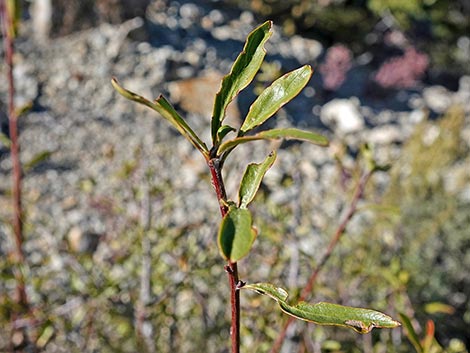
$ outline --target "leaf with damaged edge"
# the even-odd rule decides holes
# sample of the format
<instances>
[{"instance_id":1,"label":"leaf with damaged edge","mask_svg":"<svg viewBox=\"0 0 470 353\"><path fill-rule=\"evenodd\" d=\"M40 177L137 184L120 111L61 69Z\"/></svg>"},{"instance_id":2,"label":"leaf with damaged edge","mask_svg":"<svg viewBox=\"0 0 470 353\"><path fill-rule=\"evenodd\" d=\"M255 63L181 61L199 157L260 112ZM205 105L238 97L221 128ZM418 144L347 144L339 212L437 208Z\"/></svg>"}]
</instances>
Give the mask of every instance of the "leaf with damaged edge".
<instances>
[{"instance_id":1,"label":"leaf with damaged edge","mask_svg":"<svg viewBox=\"0 0 470 353\"><path fill-rule=\"evenodd\" d=\"M225 116L225 112L228 105L235 97L238 93L249 85L258 71L264 59L266 52L263 46L272 34L271 28L272 26L272 21L267 21L249 34L242 52L237 58L233 65L230 73L223 78L221 87L215 98L213 113L211 125L213 144L215 145L219 142L217 133Z\"/></svg>"},{"instance_id":2,"label":"leaf with damaged edge","mask_svg":"<svg viewBox=\"0 0 470 353\"><path fill-rule=\"evenodd\" d=\"M162 96L158 98L153 102L133 92L122 87L118 82L116 78L112 78L112 84L118 93L128 99L135 101L148 107L156 111L166 119L208 159L209 152L205 144L177 112L169 102Z\"/></svg>"},{"instance_id":3,"label":"leaf with damaged edge","mask_svg":"<svg viewBox=\"0 0 470 353\"><path fill-rule=\"evenodd\" d=\"M301 302L295 305L289 305L287 302L288 294L283 288L277 287L269 283L259 283L255 284L249 284L240 288L253 290L261 294L266 295L277 301L282 311L298 319L323 325L331 325L348 327L359 333L368 333L374 328L394 328L400 326L400 323L394 320L390 316L374 310L347 306L323 302L312 304Z\"/></svg>"},{"instance_id":4,"label":"leaf with damaged edge","mask_svg":"<svg viewBox=\"0 0 470 353\"><path fill-rule=\"evenodd\" d=\"M259 188L263 178L267 171L273 164L276 158L276 152L272 151L263 162L258 164L254 163L249 164L246 169L241 182L239 190L239 208L246 208L248 205L254 198Z\"/></svg>"},{"instance_id":5,"label":"leaf with damaged edge","mask_svg":"<svg viewBox=\"0 0 470 353\"><path fill-rule=\"evenodd\" d=\"M308 65L305 66L290 72L284 75L275 81L261 93L251 106L247 115L240 129L242 133L244 133L262 124L276 113L279 109L298 95L308 82L312 74L312 68Z\"/></svg>"}]
</instances>

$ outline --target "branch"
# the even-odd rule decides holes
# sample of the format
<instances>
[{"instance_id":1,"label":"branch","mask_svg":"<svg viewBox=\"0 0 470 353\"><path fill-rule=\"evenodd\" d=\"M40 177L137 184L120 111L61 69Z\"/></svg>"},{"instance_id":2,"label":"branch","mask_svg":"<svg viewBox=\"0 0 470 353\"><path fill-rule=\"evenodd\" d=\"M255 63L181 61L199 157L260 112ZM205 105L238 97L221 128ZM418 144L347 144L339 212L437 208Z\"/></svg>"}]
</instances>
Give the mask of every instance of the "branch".
<instances>
[{"instance_id":1,"label":"branch","mask_svg":"<svg viewBox=\"0 0 470 353\"><path fill-rule=\"evenodd\" d=\"M224 267L229 276L231 311L231 341L232 353L239 353L240 345L240 296L238 288L239 280L237 262L230 262ZM227 214L228 210L227 203L227 198L221 171L222 163L219 158L212 158L207 161L211 174L211 180L215 190L219 203L221 215L223 217Z\"/></svg>"},{"instance_id":2,"label":"branch","mask_svg":"<svg viewBox=\"0 0 470 353\"><path fill-rule=\"evenodd\" d=\"M25 256L22 248L23 242L23 234L21 192L22 173L20 159L20 147L18 133L18 117L16 112L14 103L15 89L13 73L13 67L14 45L13 32L14 28L13 19L10 14L5 0L0 0L0 16L3 38L3 42L5 54L5 63L7 68L6 72L8 84L8 111L9 131L11 143L10 147L12 164L12 192L13 214L13 228L15 240L15 265L13 269L16 281L16 286L15 301L23 311L28 313L34 323L34 315L30 307L25 287L25 280L23 272L21 268L25 266ZM11 321L15 322L18 317L18 312L13 312ZM35 352L34 344L32 348Z\"/></svg>"}]
</instances>

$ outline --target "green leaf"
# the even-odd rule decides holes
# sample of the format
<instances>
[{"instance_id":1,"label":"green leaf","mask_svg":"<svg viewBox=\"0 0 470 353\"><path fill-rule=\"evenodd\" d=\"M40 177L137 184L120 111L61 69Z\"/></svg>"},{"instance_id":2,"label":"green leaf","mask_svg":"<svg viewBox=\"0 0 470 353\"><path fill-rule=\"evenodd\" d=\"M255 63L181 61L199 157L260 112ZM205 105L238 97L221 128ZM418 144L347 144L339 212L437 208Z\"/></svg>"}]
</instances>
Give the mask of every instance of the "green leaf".
<instances>
[{"instance_id":1,"label":"green leaf","mask_svg":"<svg viewBox=\"0 0 470 353\"><path fill-rule=\"evenodd\" d=\"M253 163L248 165L243 176L240 186L239 191L239 208L246 208L248 205L254 198L259 188L263 178L268 169L272 166L276 158L276 152L272 151L262 163L257 164Z\"/></svg>"},{"instance_id":2,"label":"green leaf","mask_svg":"<svg viewBox=\"0 0 470 353\"><path fill-rule=\"evenodd\" d=\"M19 117L31 110L33 106L33 102L27 102L27 103L15 109L15 113L14 113L16 117Z\"/></svg>"},{"instance_id":3,"label":"green leaf","mask_svg":"<svg viewBox=\"0 0 470 353\"><path fill-rule=\"evenodd\" d=\"M221 87L215 98L213 114L211 123L213 144L216 145L218 141L217 133L225 116L226 108L239 92L245 88L253 79L260 67L264 59L266 52L263 46L272 34L271 28L272 26L272 21L268 21L263 24L251 32L247 38L243 50L237 58L233 65L230 73L223 78Z\"/></svg>"},{"instance_id":4,"label":"green leaf","mask_svg":"<svg viewBox=\"0 0 470 353\"><path fill-rule=\"evenodd\" d=\"M9 137L5 134L1 132L0 133L0 143L4 145L5 147L10 148L11 148L11 141Z\"/></svg>"},{"instance_id":5,"label":"green leaf","mask_svg":"<svg viewBox=\"0 0 470 353\"><path fill-rule=\"evenodd\" d=\"M219 141L222 141L225 136L229 133L237 130L231 126L227 125L224 125L220 127L217 133Z\"/></svg>"},{"instance_id":6,"label":"green leaf","mask_svg":"<svg viewBox=\"0 0 470 353\"><path fill-rule=\"evenodd\" d=\"M264 140L284 138L289 138L306 141L317 145L324 146L328 146L328 139L321 135L313 132L298 129L294 128L283 128L281 129L274 129L262 131L254 135L237 137L237 138L227 141L219 146L218 153L219 155L224 152L240 144L246 143L251 141L260 140Z\"/></svg>"},{"instance_id":7,"label":"green leaf","mask_svg":"<svg viewBox=\"0 0 470 353\"><path fill-rule=\"evenodd\" d=\"M232 205L220 224L218 236L218 243L220 251L224 259L236 262L248 254L257 235L256 231L252 226L252 219L250 211L245 208L238 208Z\"/></svg>"},{"instance_id":8,"label":"green leaf","mask_svg":"<svg viewBox=\"0 0 470 353\"><path fill-rule=\"evenodd\" d=\"M307 65L290 72L277 79L273 84L265 89L254 102L251 106L243 124L240 129L242 133L244 133L260 125L275 114L279 109L298 95L308 82L312 74L312 68L308 65Z\"/></svg>"},{"instance_id":9,"label":"green leaf","mask_svg":"<svg viewBox=\"0 0 470 353\"><path fill-rule=\"evenodd\" d=\"M37 165L46 160L52 155L51 151L46 150L41 152L40 152L35 155L31 158L31 160L24 164L23 168L24 172L27 172L33 168Z\"/></svg>"},{"instance_id":10,"label":"green leaf","mask_svg":"<svg viewBox=\"0 0 470 353\"><path fill-rule=\"evenodd\" d=\"M158 98L153 102L133 92L122 87L118 82L116 78L113 78L111 82L116 91L126 98L147 106L148 107L158 112L161 116L167 120L207 158L209 158L209 152L205 144L196 134L192 129L176 111L170 103L162 96Z\"/></svg>"},{"instance_id":11,"label":"green leaf","mask_svg":"<svg viewBox=\"0 0 470 353\"><path fill-rule=\"evenodd\" d=\"M21 10L20 1L18 0L7 0L6 3L6 10L8 13L9 18L10 22L7 29L11 38L15 38L17 36L19 24L21 20Z\"/></svg>"},{"instance_id":12,"label":"green leaf","mask_svg":"<svg viewBox=\"0 0 470 353\"><path fill-rule=\"evenodd\" d=\"M368 333L374 328L394 328L400 326L400 323L394 320L389 316L375 310L352 307L323 302L312 304L301 302L292 306L287 303L288 294L283 288L277 287L269 283L259 283L246 285L240 288L253 290L261 294L266 295L277 301L282 311L298 319L323 325L331 325L348 327L360 333Z\"/></svg>"},{"instance_id":13,"label":"green leaf","mask_svg":"<svg viewBox=\"0 0 470 353\"><path fill-rule=\"evenodd\" d=\"M450 315L454 314L456 310L453 306L440 302L432 302L425 304L424 308L425 312L432 315L438 313L440 313Z\"/></svg>"},{"instance_id":14,"label":"green leaf","mask_svg":"<svg viewBox=\"0 0 470 353\"><path fill-rule=\"evenodd\" d=\"M407 337L414 347L417 352L418 353L422 353L423 351L423 347L419 338L413 326L409 317L403 313L399 313L401 321L403 322L403 324L405 331Z\"/></svg>"}]
</instances>

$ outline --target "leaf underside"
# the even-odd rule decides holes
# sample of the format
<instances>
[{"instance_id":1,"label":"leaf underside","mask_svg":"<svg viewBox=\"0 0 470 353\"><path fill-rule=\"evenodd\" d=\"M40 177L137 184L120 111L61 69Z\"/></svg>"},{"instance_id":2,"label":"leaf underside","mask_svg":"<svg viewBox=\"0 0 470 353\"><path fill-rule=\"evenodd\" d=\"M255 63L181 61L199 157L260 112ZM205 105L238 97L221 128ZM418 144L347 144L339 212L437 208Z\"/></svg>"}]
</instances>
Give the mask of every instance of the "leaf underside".
<instances>
[{"instance_id":1,"label":"leaf underside","mask_svg":"<svg viewBox=\"0 0 470 353\"><path fill-rule=\"evenodd\" d=\"M153 101L151 101L133 92L122 87L114 77L111 82L116 91L126 98L144 105L159 113L164 118L170 122L173 126L207 158L208 158L209 152L205 144L197 135L181 116L180 116L169 102L162 96Z\"/></svg>"},{"instance_id":2,"label":"leaf underside","mask_svg":"<svg viewBox=\"0 0 470 353\"><path fill-rule=\"evenodd\" d=\"M218 237L218 241L219 249L224 259L232 262L236 262L248 254L257 235L256 231L252 226L252 220L251 213L248 209L231 206L228 212L223 219L220 225Z\"/></svg>"},{"instance_id":3,"label":"leaf underside","mask_svg":"<svg viewBox=\"0 0 470 353\"><path fill-rule=\"evenodd\" d=\"M291 305L287 303L288 294L283 288L277 287L269 283L246 284L242 289L251 289L261 294L266 295L277 301L282 311L298 319L322 325L330 325L341 326L350 328L359 333L368 333L374 328L394 328L400 326L400 322L393 320L390 316L374 310L340 305L331 303L321 302L314 304L304 302L300 302L295 305Z\"/></svg>"},{"instance_id":4,"label":"leaf underside","mask_svg":"<svg viewBox=\"0 0 470 353\"><path fill-rule=\"evenodd\" d=\"M218 153L219 155L237 146L237 145L257 140L268 140L284 138L289 139L293 139L300 140L312 143L321 146L328 146L329 142L327 138L319 134L312 132L298 129L294 128L277 128L279 129L274 129L262 131L254 135L243 136L234 138L223 143L219 146Z\"/></svg>"},{"instance_id":5,"label":"leaf underside","mask_svg":"<svg viewBox=\"0 0 470 353\"><path fill-rule=\"evenodd\" d=\"M263 178L267 171L273 164L276 158L276 152L272 151L263 162L258 164L254 163L249 164L246 169L240 184L239 193L239 207L246 208L248 205L254 198L261 184Z\"/></svg>"}]
</instances>

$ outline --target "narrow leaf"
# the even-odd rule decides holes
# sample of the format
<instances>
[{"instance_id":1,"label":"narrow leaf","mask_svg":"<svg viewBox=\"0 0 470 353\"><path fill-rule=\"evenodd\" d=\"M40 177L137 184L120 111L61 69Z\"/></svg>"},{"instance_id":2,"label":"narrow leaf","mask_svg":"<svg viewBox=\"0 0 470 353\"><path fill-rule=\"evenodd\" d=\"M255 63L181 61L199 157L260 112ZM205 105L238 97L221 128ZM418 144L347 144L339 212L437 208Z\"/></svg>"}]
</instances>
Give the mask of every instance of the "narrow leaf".
<instances>
[{"instance_id":1,"label":"narrow leaf","mask_svg":"<svg viewBox=\"0 0 470 353\"><path fill-rule=\"evenodd\" d=\"M245 88L253 79L260 67L264 59L266 53L264 45L271 35L272 22L268 21L263 24L251 32L247 38L243 50L237 58L233 65L230 73L223 78L220 90L217 94L215 99L212 120L212 133L213 143L216 144L218 138L217 133L225 116L226 108L239 92Z\"/></svg>"},{"instance_id":2,"label":"narrow leaf","mask_svg":"<svg viewBox=\"0 0 470 353\"><path fill-rule=\"evenodd\" d=\"M267 171L273 164L276 158L276 152L273 150L263 162L258 164L254 163L248 165L246 169L240 185L239 192L239 208L246 208L248 205L254 198L259 188L263 178Z\"/></svg>"},{"instance_id":3,"label":"narrow leaf","mask_svg":"<svg viewBox=\"0 0 470 353\"><path fill-rule=\"evenodd\" d=\"M225 260L229 260L235 262L239 260L248 254L257 235L256 231L252 226L252 219L250 211L245 208L238 208L232 205L223 219L220 226L218 236L218 243L220 251Z\"/></svg>"},{"instance_id":4,"label":"narrow leaf","mask_svg":"<svg viewBox=\"0 0 470 353\"><path fill-rule=\"evenodd\" d=\"M432 303L427 303L424 307L425 312L429 314L443 313L444 314L451 315L455 313L456 309L452 306L451 305L440 302L430 302Z\"/></svg>"},{"instance_id":5,"label":"narrow leaf","mask_svg":"<svg viewBox=\"0 0 470 353\"><path fill-rule=\"evenodd\" d=\"M10 32L9 34L13 39L17 37L19 24L21 20L21 8L19 0L7 0L6 3L6 10L8 13L10 21L10 23L8 23L8 29L6 29Z\"/></svg>"},{"instance_id":6,"label":"narrow leaf","mask_svg":"<svg viewBox=\"0 0 470 353\"><path fill-rule=\"evenodd\" d=\"M33 102L29 102L15 109L15 116L19 117L31 110L33 106Z\"/></svg>"},{"instance_id":7,"label":"narrow leaf","mask_svg":"<svg viewBox=\"0 0 470 353\"><path fill-rule=\"evenodd\" d=\"M401 320L405 329L405 332L407 337L414 347L417 353L423 353L423 346L422 346L419 338L413 326L409 317L403 313L399 313L400 317Z\"/></svg>"},{"instance_id":8,"label":"narrow leaf","mask_svg":"<svg viewBox=\"0 0 470 353\"><path fill-rule=\"evenodd\" d=\"M301 302L293 306L287 303L288 293L283 289L275 286L269 283L259 283L242 286L241 288L251 289L261 294L266 295L277 301L282 311L298 319L323 325L331 325L348 327L360 333L368 333L374 328L394 328L400 326L400 323L394 320L389 316L375 310L352 307L323 302L312 304Z\"/></svg>"},{"instance_id":9,"label":"narrow leaf","mask_svg":"<svg viewBox=\"0 0 470 353\"><path fill-rule=\"evenodd\" d=\"M163 117L172 122L181 134L187 138L197 149L201 151L203 155L208 156L208 150L205 144L197 135L185 121L177 112L169 102L161 94L160 97L155 100L156 105L160 108L158 111Z\"/></svg>"},{"instance_id":10,"label":"narrow leaf","mask_svg":"<svg viewBox=\"0 0 470 353\"><path fill-rule=\"evenodd\" d=\"M426 353L430 353L432 352L431 347L432 347L435 340L434 338L435 332L435 325L433 321L429 319L426 323L426 326L425 335L422 341L423 351Z\"/></svg>"},{"instance_id":11,"label":"narrow leaf","mask_svg":"<svg viewBox=\"0 0 470 353\"><path fill-rule=\"evenodd\" d=\"M167 120L186 138L207 158L209 154L207 147L204 143L196 134L192 129L176 111L168 101L162 96L158 98L153 102L133 92L122 87L118 82L116 78L113 78L111 82L116 91L126 98L147 106L153 110L158 112L161 116Z\"/></svg>"},{"instance_id":12,"label":"narrow leaf","mask_svg":"<svg viewBox=\"0 0 470 353\"><path fill-rule=\"evenodd\" d=\"M24 172L26 172L32 169L39 164L48 159L49 159L52 154L52 152L47 150L38 153L32 157L33 158L23 165Z\"/></svg>"},{"instance_id":13,"label":"narrow leaf","mask_svg":"<svg viewBox=\"0 0 470 353\"><path fill-rule=\"evenodd\" d=\"M240 144L246 143L251 141L260 140L264 140L284 138L288 138L306 141L320 146L328 146L328 139L321 135L313 132L298 129L294 128L284 128L282 129L276 129L266 130L254 135L244 136L238 137L234 139L226 141L219 146L218 153L219 155L224 152Z\"/></svg>"},{"instance_id":14,"label":"narrow leaf","mask_svg":"<svg viewBox=\"0 0 470 353\"><path fill-rule=\"evenodd\" d=\"M277 79L273 84L265 89L254 102L251 106L243 124L240 130L244 133L260 125L275 114L279 109L298 95L308 82L312 74L312 68L308 65L305 66L290 72Z\"/></svg>"}]
</instances>

